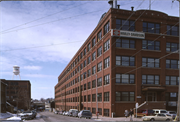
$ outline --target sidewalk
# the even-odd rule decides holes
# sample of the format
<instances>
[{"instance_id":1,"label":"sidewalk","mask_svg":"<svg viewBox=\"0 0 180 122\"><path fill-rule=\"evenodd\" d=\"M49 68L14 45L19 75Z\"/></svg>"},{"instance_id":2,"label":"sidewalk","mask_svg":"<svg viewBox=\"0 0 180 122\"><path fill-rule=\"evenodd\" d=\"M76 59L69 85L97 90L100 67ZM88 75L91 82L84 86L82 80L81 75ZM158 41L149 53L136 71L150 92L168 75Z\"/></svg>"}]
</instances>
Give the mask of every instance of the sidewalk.
<instances>
[{"instance_id":1,"label":"sidewalk","mask_svg":"<svg viewBox=\"0 0 180 122\"><path fill-rule=\"evenodd\" d=\"M93 119L96 121L111 121L109 122L116 121L130 121L130 117L125 118L127 117L115 117L113 118L109 117L105 117L99 116L97 120L97 116L92 116L92 120ZM142 119L140 118L133 118L133 121L142 121Z\"/></svg>"}]
</instances>

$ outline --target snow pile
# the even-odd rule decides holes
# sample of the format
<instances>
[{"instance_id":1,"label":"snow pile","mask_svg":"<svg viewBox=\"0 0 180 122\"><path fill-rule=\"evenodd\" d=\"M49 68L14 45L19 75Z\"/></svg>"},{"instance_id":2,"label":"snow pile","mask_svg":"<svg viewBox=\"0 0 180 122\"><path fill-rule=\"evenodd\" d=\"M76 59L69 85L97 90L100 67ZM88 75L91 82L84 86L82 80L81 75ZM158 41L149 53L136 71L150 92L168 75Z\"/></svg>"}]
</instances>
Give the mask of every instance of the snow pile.
<instances>
[{"instance_id":1,"label":"snow pile","mask_svg":"<svg viewBox=\"0 0 180 122\"><path fill-rule=\"evenodd\" d=\"M0 113L0 119L2 119L12 117L17 115L12 114L8 112L6 113Z\"/></svg>"}]
</instances>

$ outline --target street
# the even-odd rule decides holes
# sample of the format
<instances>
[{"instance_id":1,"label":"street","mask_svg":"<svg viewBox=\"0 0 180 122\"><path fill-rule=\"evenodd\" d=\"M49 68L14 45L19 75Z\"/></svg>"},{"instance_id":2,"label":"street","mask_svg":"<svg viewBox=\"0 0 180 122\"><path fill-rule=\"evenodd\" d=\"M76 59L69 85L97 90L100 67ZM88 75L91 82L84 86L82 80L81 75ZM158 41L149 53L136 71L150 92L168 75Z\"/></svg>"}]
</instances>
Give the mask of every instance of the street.
<instances>
[{"instance_id":1,"label":"street","mask_svg":"<svg viewBox=\"0 0 180 122\"><path fill-rule=\"evenodd\" d=\"M43 112L38 113L36 118L32 120L25 120L25 122L31 121L32 122L45 122L43 121L48 122L59 122L63 121L61 122L68 121L66 122L71 121L82 122L86 121L89 122L87 121L91 122L95 121L93 118L91 119L80 118L82 119L79 118L66 116L65 116L52 113L54 112L45 111Z\"/></svg>"}]
</instances>

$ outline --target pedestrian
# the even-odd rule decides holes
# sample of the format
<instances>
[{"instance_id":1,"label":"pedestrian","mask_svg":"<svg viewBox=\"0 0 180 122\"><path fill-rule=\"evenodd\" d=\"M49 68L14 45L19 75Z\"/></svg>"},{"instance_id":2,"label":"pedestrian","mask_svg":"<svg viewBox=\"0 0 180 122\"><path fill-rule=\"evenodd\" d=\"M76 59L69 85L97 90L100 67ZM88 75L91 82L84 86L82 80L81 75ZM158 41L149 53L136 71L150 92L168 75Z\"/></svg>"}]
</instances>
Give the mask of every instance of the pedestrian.
<instances>
[{"instance_id":1,"label":"pedestrian","mask_svg":"<svg viewBox=\"0 0 180 122\"><path fill-rule=\"evenodd\" d=\"M133 120L132 114L133 116L133 110L131 108L129 113L130 119L130 121L134 121Z\"/></svg>"},{"instance_id":2,"label":"pedestrian","mask_svg":"<svg viewBox=\"0 0 180 122\"><path fill-rule=\"evenodd\" d=\"M124 112L126 118L127 118L129 113L128 110L125 110L125 114Z\"/></svg>"}]
</instances>

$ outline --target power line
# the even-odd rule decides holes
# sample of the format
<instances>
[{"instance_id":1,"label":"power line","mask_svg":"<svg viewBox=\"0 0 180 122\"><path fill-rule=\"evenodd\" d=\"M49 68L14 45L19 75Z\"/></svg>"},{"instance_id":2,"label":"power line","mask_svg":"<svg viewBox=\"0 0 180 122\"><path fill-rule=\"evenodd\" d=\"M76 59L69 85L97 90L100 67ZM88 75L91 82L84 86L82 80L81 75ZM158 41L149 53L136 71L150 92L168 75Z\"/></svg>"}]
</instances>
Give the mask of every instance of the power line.
<instances>
[{"instance_id":1,"label":"power line","mask_svg":"<svg viewBox=\"0 0 180 122\"><path fill-rule=\"evenodd\" d=\"M3 34L12 32L22 30L29 28L30 28L42 25L51 23L56 22L62 20L68 19L80 16L88 14L97 12L102 11L104 10L97 10L99 11L94 11L82 14L81 14L74 16L69 17L61 19L56 19L58 20L51 21L44 23L39 24L27 27L18 29L16 30L4 32L0 34L1 36Z\"/></svg>"},{"instance_id":2,"label":"power line","mask_svg":"<svg viewBox=\"0 0 180 122\"><path fill-rule=\"evenodd\" d=\"M48 17L58 14L65 11L69 10L73 8L75 8L82 5L89 3L88 1L87 3L81 4L68 9L66 9L62 11L57 12L43 17L30 21L20 25L7 29L0 32L1 33L5 32L12 29L25 25L30 24L28 23L33 23L34 22L45 18Z\"/></svg>"},{"instance_id":3,"label":"power line","mask_svg":"<svg viewBox=\"0 0 180 122\"><path fill-rule=\"evenodd\" d=\"M73 41L75 42L71 42L58 44L47 45L41 46L37 46L24 48L13 49L5 50L0 50L0 52L6 51L10 51L21 50L35 48L39 48L51 46L61 45L66 44L74 43L79 42L83 42L81 41Z\"/></svg>"}]
</instances>

